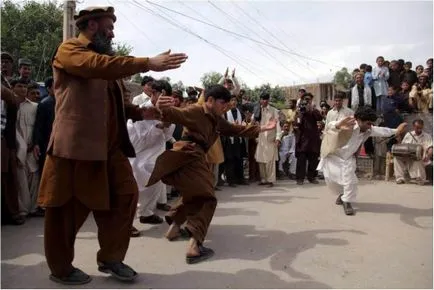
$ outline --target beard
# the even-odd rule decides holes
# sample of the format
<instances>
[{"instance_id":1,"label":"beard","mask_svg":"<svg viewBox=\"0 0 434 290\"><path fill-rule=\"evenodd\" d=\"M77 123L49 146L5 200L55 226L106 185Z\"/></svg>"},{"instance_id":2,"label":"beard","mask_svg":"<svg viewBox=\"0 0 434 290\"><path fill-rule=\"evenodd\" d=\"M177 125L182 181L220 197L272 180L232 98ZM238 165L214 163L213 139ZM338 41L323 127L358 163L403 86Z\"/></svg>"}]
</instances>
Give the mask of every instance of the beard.
<instances>
[{"instance_id":1,"label":"beard","mask_svg":"<svg viewBox=\"0 0 434 290\"><path fill-rule=\"evenodd\" d=\"M114 49L113 51L112 43L111 39L106 36L103 32L99 31L97 32L96 32L92 39L92 43L94 47L94 50L98 53L113 56L115 53Z\"/></svg>"}]
</instances>

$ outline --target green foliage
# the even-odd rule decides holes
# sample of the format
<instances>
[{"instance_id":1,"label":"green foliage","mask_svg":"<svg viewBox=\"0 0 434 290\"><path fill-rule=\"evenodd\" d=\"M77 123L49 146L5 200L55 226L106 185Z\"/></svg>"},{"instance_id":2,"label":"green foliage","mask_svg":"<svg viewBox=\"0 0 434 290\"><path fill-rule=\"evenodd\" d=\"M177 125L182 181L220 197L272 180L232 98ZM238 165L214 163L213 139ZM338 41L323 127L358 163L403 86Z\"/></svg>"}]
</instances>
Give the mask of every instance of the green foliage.
<instances>
[{"instance_id":1,"label":"green foliage","mask_svg":"<svg viewBox=\"0 0 434 290\"><path fill-rule=\"evenodd\" d=\"M55 1L39 3L35 1L28 1L22 6L8 0L3 2L1 9L1 37L2 51L6 51L12 54L14 58L14 70L17 71L17 67L18 59L24 57L30 59L33 64L33 69L32 78L37 81L42 81L47 77L52 75L51 64L51 59L58 45L61 43L63 35L62 29L63 21L63 9Z\"/></svg>"},{"instance_id":2,"label":"green foliage","mask_svg":"<svg viewBox=\"0 0 434 290\"><path fill-rule=\"evenodd\" d=\"M352 79L352 77L347 68L343 67L340 71L336 72L336 73L333 80L334 84L336 85L338 89L349 89L350 83Z\"/></svg>"},{"instance_id":3,"label":"green foliage","mask_svg":"<svg viewBox=\"0 0 434 290\"><path fill-rule=\"evenodd\" d=\"M138 84L141 84L142 78L142 77L139 72L138 74L136 74L133 76L132 77L131 81Z\"/></svg>"},{"instance_id":4,"label":"green foliage","mask_svg":"<svg viewBox=\"0 0 434 290\"><path fill-rule=\"evenodd\" d=\"M116 53L116 55L121 56L129 56L133 49L133 47L125 43L114 43L114 49Z\"/></svg>"},{"instance_id":5,"label":"green foliage","mask_svg":"<svg viewBox=\"0 0 434 290\"><path fill-rule=\"evenodd\" d=\"M214 85L218 84L218 83L223 76L223 74L216 72L212 71L212 72L205 73L201 78L201 81L203 85L203 88L206 88L212 85Z\"/></svg>"}]
</instances>

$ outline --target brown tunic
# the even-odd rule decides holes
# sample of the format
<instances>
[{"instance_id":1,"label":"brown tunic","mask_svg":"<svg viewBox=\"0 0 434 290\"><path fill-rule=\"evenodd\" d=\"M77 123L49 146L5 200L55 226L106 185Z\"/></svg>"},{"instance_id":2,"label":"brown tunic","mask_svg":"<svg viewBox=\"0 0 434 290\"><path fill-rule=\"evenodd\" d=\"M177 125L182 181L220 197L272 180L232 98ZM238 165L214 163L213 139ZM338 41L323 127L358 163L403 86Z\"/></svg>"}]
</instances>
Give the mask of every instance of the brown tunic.
<instances>
[{"instance_id":1,"label":"brown tunic","mask_svg":"<svg viewBox=\"0 0 434 290\"><path fill-rule=\"evenodd\" d=\"M107 141L108 146L107 150L108 154L107 160L101 161L87 161L67 159L55 156L49 154L46 160L40 186L38 201L41 206L46 207L57 207L66 204L72 197L76 197L79 201L91 209L98 210L110 209L110 196L114 194L118 195L133 194L137 194L137 187L128 158L121 148L121 144L126 142L129 143L128 135L124 136L126 130L120 83L113 81L109 83L108 89L107 116L106 121L108 130ZM136 119L140 116L137 112L131 116L127 116Z\"/></svg>"},{"instance_id":2,"label":"brown tunic","mask_svg":"<svg viewBox=\"0 0 434 290\"><path fill-rule=\"evenodd\" d=\"M194 105L182 109L173 107L169 108L163 110L163 122L182 124L184 127L183 137L184 141L178 141L170 151L166 151L158 157L154 170L149 181L148 186L154 184L163 178L163 177L180 169L185 165L196 160L203 159L205 163L205 154L215 142L219 135L228 136L253 137L257 137L260 131L260 126L246 126L231 124L221 117L215 115L206 108L206 105ZM196 147L194 151L186 151L184 146L186 142L192 142L196 143ZM212 181L213 176L210 171L209 177ZM191 182L198 187L197 181Z\"/></svg>"}]
</instances>

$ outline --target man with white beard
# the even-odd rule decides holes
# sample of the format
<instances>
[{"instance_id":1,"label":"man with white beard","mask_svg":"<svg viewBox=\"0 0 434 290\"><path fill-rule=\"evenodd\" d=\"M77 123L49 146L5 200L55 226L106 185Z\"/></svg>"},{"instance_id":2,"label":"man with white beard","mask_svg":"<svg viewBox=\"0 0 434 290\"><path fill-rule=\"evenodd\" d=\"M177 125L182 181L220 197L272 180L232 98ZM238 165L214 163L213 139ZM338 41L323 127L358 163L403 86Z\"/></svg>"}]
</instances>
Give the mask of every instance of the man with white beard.
<instances>
[{"instance_id":1,"label":"man with white beard","mask_svg":"<svg viewBox=\"0 0 434 290\"><path fill-rule=\"evenodd\" d=\"M154 224L161 224L164 220L154 213L157 203L167 206L166 185L160 181L149 187L146 186L154 168L157 157L165 151L167 142L173 139L172 135L175 128L175 124L162 123L156 120L150 120L134 122L128 119L127 127L130 139L136 152L136 158L129 158L139 190L139 198L137 214L141 223ZM154 81L152 85L152 95L150 101L138 105L141 107L154 107L160 95L172 95L172 89L169 83L164 81Z\"/></svg>"}]
</instances>

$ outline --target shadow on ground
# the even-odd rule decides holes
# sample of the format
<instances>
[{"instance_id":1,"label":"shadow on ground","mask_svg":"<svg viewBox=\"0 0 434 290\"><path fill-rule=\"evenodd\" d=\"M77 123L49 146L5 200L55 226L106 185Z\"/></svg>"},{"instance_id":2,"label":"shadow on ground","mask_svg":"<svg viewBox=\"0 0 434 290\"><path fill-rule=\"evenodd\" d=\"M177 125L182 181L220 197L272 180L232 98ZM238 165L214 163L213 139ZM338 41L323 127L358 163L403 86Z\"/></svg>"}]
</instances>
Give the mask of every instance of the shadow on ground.
<instances>
[{"instance_id":1,"label":"shadow on ground","mask_svg":"<svg viewBox=\"0 0 434 290\"><path fill-rule=\"evenodd\" d=\"M215 260L236 259L255 261L271 258L270 261L271 269L277 271L283 271L293 278L300 279L312 279L310 275L298 271L291 265L300 253L314 248L318 245L341 246L350 244L346 239L325 237L319 237L319 235L337 234L341 233L362 234L366 233L354 230L314 230L290 233L273 230L257 230L254 226L246 225L214 225L209 229L208 240L204 244L216 250Z\"/></svg>"},{"instance_id":2,"label":"shadow on ground","mask_svg":"<svg viewBox=\"0 0 434 290\"><path fill-rule=\"evenodd\" d=\"M80 286L73 286L73 288L103 288L110 289L137 288L141 289L150 288L196 289L205 288L236 288L241 289L264 288L287 289L320 289L331 288L329 285L319 282L311 280L307 281L295 281L289 282L282 280L279 276L267 271L256 269L244 269L234 274L219 272L193 270L180 273L166 275L149 273L140 273L135 283L122 283L110 277L100 276L94 276L92 282L88 284ZM41 268L47 267L43 264L28 266L21 266L6 264L1 264L2 272L15 273L17 277L21 275L22 278L26 275L26 279L16 279L12 281L7 277L2 278L1 288L31 288L35 289L48 288L60 288L67 289L72 287L57 284L48 280L48 276L41 276ZM48 269L43 269L42 273L48 273Z\"/></svg>"},{"instance_id":3,"label":"shadow on ground","mask_svg":"<svg viewBox=\"0 0 434 290\"><path fill-rule=\"evenodd\" d=\"M360 204L359 202L355 204L357 212L364 212L384 214L398 214L402 222L406 224L414 227L428 229L432 229L432 226L427 227L423 227L416 223L416 218L427 217L432 218L433 214L433 208L423 209L406 207L401 205L395 204L366 203L361 202Z\"/></svg>"}]
</instances>

